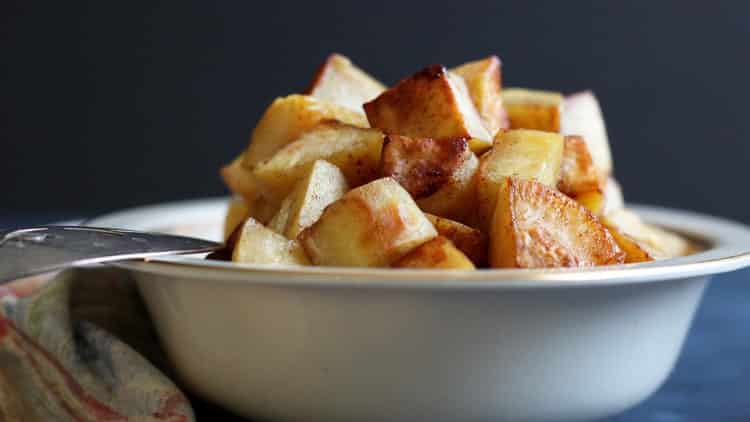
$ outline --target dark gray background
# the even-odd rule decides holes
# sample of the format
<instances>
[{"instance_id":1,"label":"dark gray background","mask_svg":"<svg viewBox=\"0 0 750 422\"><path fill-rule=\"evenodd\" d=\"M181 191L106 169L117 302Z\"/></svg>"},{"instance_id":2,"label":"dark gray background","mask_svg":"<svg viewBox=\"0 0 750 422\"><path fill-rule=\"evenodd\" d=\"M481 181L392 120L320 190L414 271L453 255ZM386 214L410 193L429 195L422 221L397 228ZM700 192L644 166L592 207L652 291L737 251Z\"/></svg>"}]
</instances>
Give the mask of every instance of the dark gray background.
<instances>
[{"instance_id":1,"label":"dark gray background","mask_svg":"<svg viewBox=\"0 0 750 422\"><path fill-rule=\"evenodd\" d=\"M747 112L750 59L748 52L750 2L472 2L468 1L394 2L325 2L177 1L138 5L130 2L45 2L15 1L1 5L0 150L1 212L58 212L88 214L140 204L225 193L216 170L245 146L248 134L265 106L275 97L302 90L327 52L340 51L388 84L433 62L453 65L493 53L504 59L505 84L571 91L593 88L603 104L615 158L617 176L624 185L628 200L701 210L750 222L750 201L744 191L750 146Z\"/></svg>"}]
</instances>

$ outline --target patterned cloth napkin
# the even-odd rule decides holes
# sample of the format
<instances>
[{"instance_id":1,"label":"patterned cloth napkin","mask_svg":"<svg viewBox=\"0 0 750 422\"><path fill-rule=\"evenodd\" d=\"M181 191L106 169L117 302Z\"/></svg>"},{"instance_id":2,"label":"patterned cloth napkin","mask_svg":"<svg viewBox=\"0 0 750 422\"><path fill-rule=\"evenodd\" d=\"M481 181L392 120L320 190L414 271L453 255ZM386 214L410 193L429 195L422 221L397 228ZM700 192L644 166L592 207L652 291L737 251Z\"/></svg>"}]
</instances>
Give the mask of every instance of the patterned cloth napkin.
<instances>
[{"instance_id":1,"label":"patterned cloth napkin","mask_svg":"<svg viewBox=\"0 0 750 422\"><path fill-rule=\"evenodd\" d=\"M124 272L111 268L72 269L61 273L53 279L28 279L0 288L0 421L44 422L49 421L171 421L190 422L196 419L189 400L169 378L172 374L167 361L159 347L154 330L133 282Z\"/></svg>"}]
</instances>

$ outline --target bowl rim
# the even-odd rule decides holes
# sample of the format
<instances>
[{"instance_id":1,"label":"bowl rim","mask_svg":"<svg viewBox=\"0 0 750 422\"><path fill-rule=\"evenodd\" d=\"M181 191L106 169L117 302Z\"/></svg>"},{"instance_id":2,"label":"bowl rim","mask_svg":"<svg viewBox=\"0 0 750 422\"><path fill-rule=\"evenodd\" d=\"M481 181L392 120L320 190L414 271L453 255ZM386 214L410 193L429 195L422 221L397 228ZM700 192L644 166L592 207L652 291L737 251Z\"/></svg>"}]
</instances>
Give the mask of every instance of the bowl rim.
<instances>
[{"instance_id":1,"label":"bowl rim","mask_svg":"<svg viewBox=\"0 0 750 422\"><path fill-rule=\"evenodd\" d=\"M750 227L727 219L686 211L646 205L628 205L648 222L685 235L707 245L704 250L688 256L646 263L583 268L529 269L482 269L477 271L338 267L310 267L246 264L208 260L194 256L168 256L156 257L143 261L124 261L111 264L134 272L156 274L194 280L275 285L302 285L323 287L449 289L499 289L607 286L706 276L733 271L750 266ZM104 215L85 221L84 225L142 230L158 230L157 219L163 228L168 214L172 223L178 214L190 220L208 214L223 215L229 197L218 197L193 200L171 202L132 208Z\"/></svg>"}]
</instances>

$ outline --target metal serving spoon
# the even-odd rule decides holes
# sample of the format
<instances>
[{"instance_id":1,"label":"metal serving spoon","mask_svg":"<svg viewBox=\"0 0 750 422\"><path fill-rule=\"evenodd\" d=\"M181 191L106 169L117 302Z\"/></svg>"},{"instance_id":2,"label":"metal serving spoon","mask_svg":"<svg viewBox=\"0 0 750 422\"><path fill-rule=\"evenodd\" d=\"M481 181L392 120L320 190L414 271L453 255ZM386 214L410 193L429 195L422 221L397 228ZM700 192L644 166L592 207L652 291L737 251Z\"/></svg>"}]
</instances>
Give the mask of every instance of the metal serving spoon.
<instances>
[{"instance_id":1,"label":"metal serving spoon","mask_svg":"<svg viewBox=\"0 0 750 422\"><path fill-rule=\"evenodd\" d=\"M215 251L221 248L222 244L194 238L172 235L107 228L101 228L77 226L41 226L39 227L0 231L0 285L16 279L64 268L76 265L146 258L163 255L199 253Z\"/></svg>"}]
</instances>

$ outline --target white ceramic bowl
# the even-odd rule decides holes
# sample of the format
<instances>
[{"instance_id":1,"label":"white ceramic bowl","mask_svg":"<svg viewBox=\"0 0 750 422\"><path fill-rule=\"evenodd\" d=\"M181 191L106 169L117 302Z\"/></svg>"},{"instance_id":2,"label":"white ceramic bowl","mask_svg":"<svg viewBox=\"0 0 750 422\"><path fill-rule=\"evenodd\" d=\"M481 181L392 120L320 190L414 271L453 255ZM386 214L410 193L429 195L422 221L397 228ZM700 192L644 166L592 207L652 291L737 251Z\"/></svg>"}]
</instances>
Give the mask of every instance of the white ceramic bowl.
<instances>
[{"instance_id":1,"label":"white ceramic bowl","mask_svg":"<svg viewBox=\"0 0 750 422\"><path fill-rule=\"evenodd\" d=\"M647 207L635 207L647 220L688 235L707 244L706 251L687 257L654 263L580 270L487 270L472 272L417 270L370 270L351 268L292 268L244 267L224 262L210 262L194 257L173 257L119 264L135 275L164 345L185 384L195 392L243 415L273 421L540 421L594 420L616 414L642 401L660 386L674 366L709 277L750 265L750 228L729 221L686 212ZM95 219L88 224L180 233L217 239L225 211L225 199L211 199L140 208Z\"/></svg>"}]
</instances>

